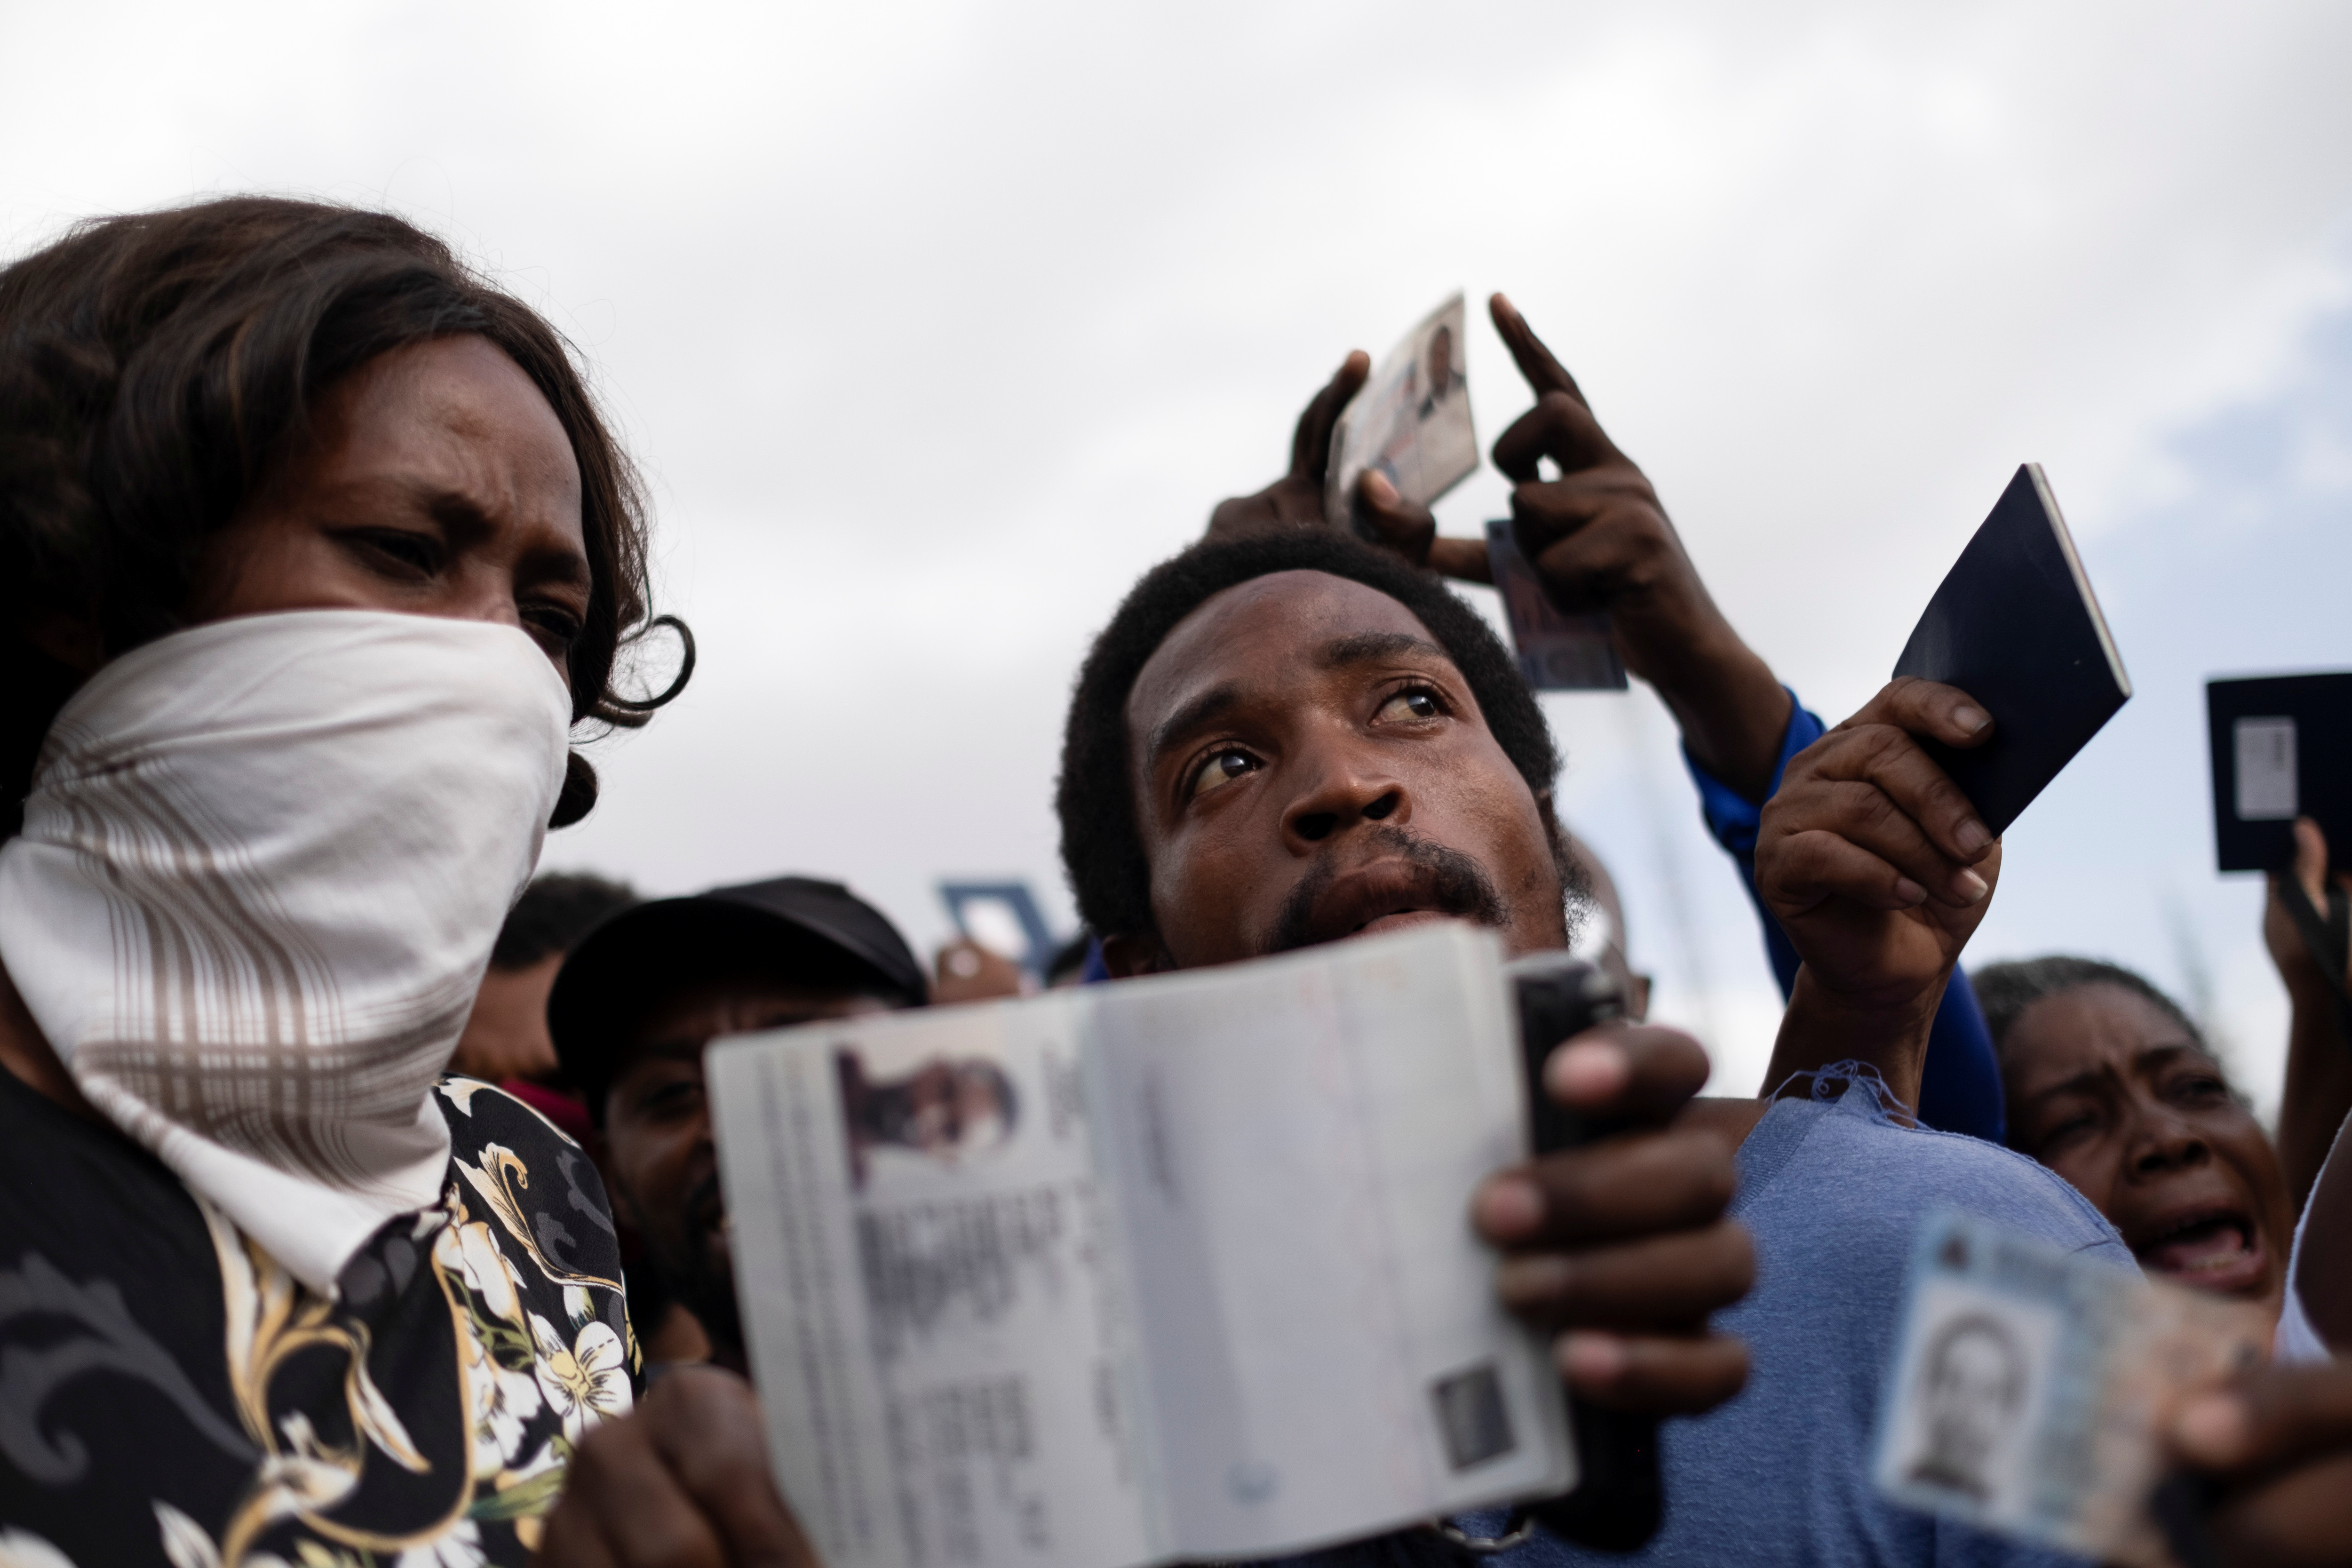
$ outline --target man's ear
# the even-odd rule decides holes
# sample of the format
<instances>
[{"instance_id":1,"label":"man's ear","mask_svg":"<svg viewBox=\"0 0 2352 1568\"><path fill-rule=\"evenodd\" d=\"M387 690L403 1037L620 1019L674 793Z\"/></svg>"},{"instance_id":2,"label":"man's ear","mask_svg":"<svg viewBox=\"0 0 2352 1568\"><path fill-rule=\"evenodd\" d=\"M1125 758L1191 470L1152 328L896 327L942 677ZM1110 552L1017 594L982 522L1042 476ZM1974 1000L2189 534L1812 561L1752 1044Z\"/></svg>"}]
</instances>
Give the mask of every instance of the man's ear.
<instances>
[{"instance_id":1,"label":"man's ear","mask_svg":"<svg viewBox=\"0 0 2352 1568\"><path fill-rule=\"evenodd\" d=\"M1113 978L1128 978L1171 970L1175 967L1157 936L1112 935L1099 939L1105 966Z\"/></svg>"}]
</instances>

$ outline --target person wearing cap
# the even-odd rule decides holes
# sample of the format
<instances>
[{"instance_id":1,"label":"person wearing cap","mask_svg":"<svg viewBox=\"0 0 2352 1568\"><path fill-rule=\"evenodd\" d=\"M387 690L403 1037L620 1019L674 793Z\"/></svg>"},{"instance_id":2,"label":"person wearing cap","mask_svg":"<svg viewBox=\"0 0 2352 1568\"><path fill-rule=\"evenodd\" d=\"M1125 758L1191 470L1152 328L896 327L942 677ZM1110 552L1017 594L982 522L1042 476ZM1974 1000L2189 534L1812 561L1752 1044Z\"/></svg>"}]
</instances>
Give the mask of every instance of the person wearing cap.
<instances>
[{"instance_id":1,"label":"person wearing cap","mask_svg":"<svg viewBox=\"0 0 2352 1568\"><path fill-rule=\"evenodd\" d=\"M837 882L787 877L636 905L600 925L566 956L549 997L548 1023L564 1074L581 1091L604 1142L607 1183L617 1212L639 1230L656 1274L709 1335L709 1360L740 1372L745 1361L703 1073L703 1048L718 1037L922 1005L929 997L923 967L888 919ZM659 1335L647 1342L648 1359L688 1359Z\"/></svg>"}]
</instances>

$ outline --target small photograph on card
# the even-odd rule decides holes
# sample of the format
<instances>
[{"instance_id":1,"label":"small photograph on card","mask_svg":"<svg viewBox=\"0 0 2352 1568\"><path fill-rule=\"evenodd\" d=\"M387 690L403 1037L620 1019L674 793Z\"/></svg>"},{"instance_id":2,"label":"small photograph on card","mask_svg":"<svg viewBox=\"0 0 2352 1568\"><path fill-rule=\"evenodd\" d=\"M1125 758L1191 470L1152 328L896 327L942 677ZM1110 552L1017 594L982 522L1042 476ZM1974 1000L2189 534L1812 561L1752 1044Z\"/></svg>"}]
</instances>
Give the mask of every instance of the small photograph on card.
<instances>
[{"instance_id":1,"label":"small photograph on card","mask_svg":"<svg viewBox=\"0 0 2352 1568\"><path fill-rule=\"evenodd\" d=\"M1352 500L1359 479L1369 468L1381 472L1406 500L1426 506L1476 468L1479 458L1464 367L1465 304L1458 292L1422 322L1378 365L1335 426L1327 480L1326 514L1336 527L1352 525Z\"/></svg>"},{"instance_id":2,"label":"small photograph on card","mask_svg":"<svg viewBox=\"0 0 2352 1568\"><path fill-rule=\"evenodd\" d=\"M2021 1513L2025 1442L2047 1383L2047 1364L2059 1323L2054 1307L1940 1279L1923 1288L1913 1310L1912 1339L1916 1352L1904 1370L1898 1431L1892 1436L1894 1476L1905 1489L1936 1493L1950 1503L1996 1518Z\"/></svg>"},{"instance_id":3,"label":"small photograph on card","mask_svg":"<svg viewBox=\"0 0 2352 1568\"><path fill-rule=\"evenodd\" d=\"M1013 1142L1021 1121L1024 1098L1005 1063L990 1055L937 1053L911 1062L875 1061L871 1052L851 1043L835 1047L835 1060L852 1185L864 1191L878 1166L886 1172L897 1162L949 1172L987 1160Z\"/></svg>"},{"instance_id":4,"label":"small photograph on card","mask_svg":"<svg viewBox=\"0 0 2352 1568\"><path fill-rule=\"evenodd\" d=\"M2259 1307L2190 1292L1962 1215L1932 1216L1916 1242L1906 1308L1885 1384L1874 1468L1878 1486L1896 1502L2105 1562L2154 1568L2173 1559L2150 1502L2165 1468L2157 1433L2176 1401L2259 1359L2270 1331Z\"/></svg>"}]
</instances>

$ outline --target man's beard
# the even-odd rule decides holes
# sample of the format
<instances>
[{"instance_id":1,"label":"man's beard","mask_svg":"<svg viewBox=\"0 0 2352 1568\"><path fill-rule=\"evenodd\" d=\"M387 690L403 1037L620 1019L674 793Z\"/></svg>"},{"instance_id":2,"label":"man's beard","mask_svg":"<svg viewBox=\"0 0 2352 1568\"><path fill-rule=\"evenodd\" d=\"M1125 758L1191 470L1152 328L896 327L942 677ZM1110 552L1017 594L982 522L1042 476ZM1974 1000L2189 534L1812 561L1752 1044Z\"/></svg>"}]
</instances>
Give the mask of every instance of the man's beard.
<instances>
[{"instance_id":1,"label":"man's beard","mask_svg":"<svg viewBox=\"0 0 2352 1568\"><path fill-rule=\"evenodd\" d=\"M1366 833L1372 846L1424 870L1428 878L1423 890L1432 910L1488 928L1504 929L1513 923L1510 910L1483 866L1466 853L1423 838L1402 828L1382 824L1370 826ZM1337 860L1318 860L1283 902L1263 954L1292 951L1348 933L1318 933L1314 925L1316 905L1343 872ZM1564 836L1554 830L1549 833L1563 908L1564 945L1572 947L1593 899L1591 879L1581 861L1567 850Z\"/></svg>"},{"instance_id":2,"label":"man's beard","mask_svg":"<svg viewBox=\"0 0 2352 1568\"><path fill-rule=\"evenodd\" d=\"M1373 848L1387 852L1425 872L1424 894L1428 908L1485 926L1501 928L1510 923L1510 911L1483 868L1468 855L1386 825L1373 825L1366 834ZM1335 858L1319 858L1285 899L1265 951L1269 953L1291 951L1345 933L1318 932L1315 927L1316 906L1344 871Z\"/></svg>"},{"instance_id":3,"label":"man's beard","mask_svg":"<svg viewBox=\"0 0 2352 1568\"><path fill-rule=\"evenodd\" d=\"M686 1222L674 1246L646 1232L647 1255L672 1297L694 1315L717 1350L739 1360L744 1352L740 1312L730 1263L715 1255L707 1232L697 1226L694 1216L721 1213L716 1171L689 1191L682 1208Z\"/></svg>"}]
</instances>

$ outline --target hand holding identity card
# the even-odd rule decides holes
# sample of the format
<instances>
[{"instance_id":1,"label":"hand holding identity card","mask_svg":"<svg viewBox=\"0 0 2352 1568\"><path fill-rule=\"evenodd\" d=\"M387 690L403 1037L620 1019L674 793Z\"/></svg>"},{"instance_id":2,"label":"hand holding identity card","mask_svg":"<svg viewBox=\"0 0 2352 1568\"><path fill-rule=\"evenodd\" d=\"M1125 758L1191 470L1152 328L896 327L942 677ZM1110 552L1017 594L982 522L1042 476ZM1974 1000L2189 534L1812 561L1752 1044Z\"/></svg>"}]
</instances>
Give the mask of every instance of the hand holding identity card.
<instances>
[{"instance_id":1,"label":"hand holding identity card","mask_svg":"<svg viewBox=\"0 0 2352 1568\"><path fill-rule=\"evenodd\" d=\"M1915 1247L1906 1312L1884 1397L1874 1471L1878 1486L1897 1502L2110 1563L2155 1567L2176 1561L2150 1507L2164 1471L2157 1434L2179 1399L2261 1360L2269 1334L2262 1309L2157 1282L1966 1215L1946 1212L1924 1224Z\"/></svg>"}]
</instances>

